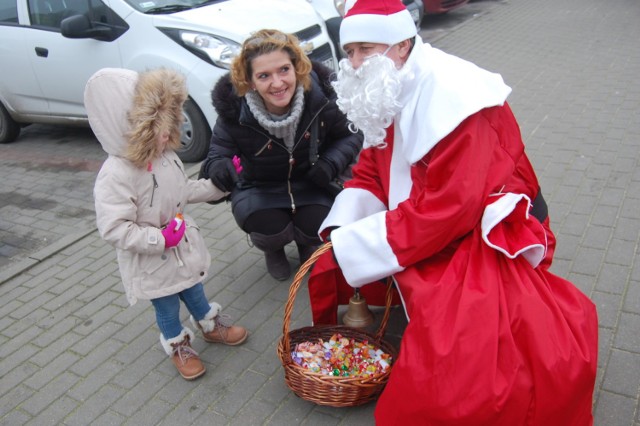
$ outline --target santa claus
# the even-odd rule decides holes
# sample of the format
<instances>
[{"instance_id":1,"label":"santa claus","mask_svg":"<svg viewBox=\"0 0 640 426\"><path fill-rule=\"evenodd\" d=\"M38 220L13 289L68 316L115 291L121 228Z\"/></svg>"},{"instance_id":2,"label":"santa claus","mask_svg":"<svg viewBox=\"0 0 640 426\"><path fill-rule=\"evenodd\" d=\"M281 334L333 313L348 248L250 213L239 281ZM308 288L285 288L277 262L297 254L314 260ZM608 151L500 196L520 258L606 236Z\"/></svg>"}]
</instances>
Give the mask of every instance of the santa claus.
<instances>
[{"instance_id":1,"label":"santa claus","mask_svg":"<svg viewBox=\"0 0 640 426\"><path fill-rule=\"evenodd\" d=\"M365 134L365 146L349 180L320 229L320 236L333 242L333 251L319 258L308 281L314 324L337 322L337 305L346 303L356 287L374 304L382 304L383 279L392 276L408 320L397 360L375 410L377 424L430 425L592 425L592 396L596 373L597 349L597 316L594 304L571 283L549 272L555 243L537 178L527 157L518 125L506 101L511 90L500 76L421 42L410 15L400 0L361 0L347 2L347 11L340 29L340 41L348 57L341 62L336 86L338 104L355 128Z\"/></svg>"}]
</instances>

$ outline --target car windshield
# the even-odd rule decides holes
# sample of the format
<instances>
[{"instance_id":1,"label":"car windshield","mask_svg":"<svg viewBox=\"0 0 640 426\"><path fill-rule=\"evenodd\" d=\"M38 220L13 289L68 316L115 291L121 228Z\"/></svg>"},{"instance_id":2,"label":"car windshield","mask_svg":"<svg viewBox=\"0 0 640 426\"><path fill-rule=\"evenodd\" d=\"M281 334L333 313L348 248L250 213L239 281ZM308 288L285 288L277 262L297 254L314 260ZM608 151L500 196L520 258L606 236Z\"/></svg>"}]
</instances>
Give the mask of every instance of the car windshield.
<instances>
[{"instance_id":1,"label":"car windshield","mask_svg":"<svg viewBox=\"0 0 640 426\"><path fill-rule=\"evenodd\" d=\"M227 0L125 0L134 8L144 13L155 14L172 13L199 7L210 4L218 3Z\"/></svg>"}]
</instances>

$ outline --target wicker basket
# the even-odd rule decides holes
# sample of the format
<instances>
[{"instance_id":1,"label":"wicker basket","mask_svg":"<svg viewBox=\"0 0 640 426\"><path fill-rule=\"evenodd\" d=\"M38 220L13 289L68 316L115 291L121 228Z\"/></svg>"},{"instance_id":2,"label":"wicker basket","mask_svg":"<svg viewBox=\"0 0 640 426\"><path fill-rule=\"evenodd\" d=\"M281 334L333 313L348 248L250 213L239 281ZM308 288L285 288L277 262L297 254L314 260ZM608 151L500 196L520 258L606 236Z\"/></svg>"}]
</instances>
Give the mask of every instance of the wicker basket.
<instances>
[{"instance_id":1,"label":"wicker basket","mask_svg":"<svg viewBox=\"0 0 640 426\"><path fill-rule=\"evenodd\" d=\"M291 315L296 294L305 275L320 255L331 249L332 245L328 242L317 250L299 269L291 285L287 302L285 308L283 327L283 333L278 346L278 354L285 371L285 381L288 386L295 394L304 399L317 404L335 407L345 407L361 405L376 399L382 391L388 380L391 367L382 373L366 377L352 377L330 376L324 374L312 372L294 362L291 356L291 348L305 341L329 340L334 333L339 333L344 337L361 342L365 340L392 356L395 363L397 352L393 346L382 339L389 317L392 296L390 284L387 292L386 307L381 323L375 335L366 331L346 326L312 326L289 331Z\"/></svg>"}]
</instances>

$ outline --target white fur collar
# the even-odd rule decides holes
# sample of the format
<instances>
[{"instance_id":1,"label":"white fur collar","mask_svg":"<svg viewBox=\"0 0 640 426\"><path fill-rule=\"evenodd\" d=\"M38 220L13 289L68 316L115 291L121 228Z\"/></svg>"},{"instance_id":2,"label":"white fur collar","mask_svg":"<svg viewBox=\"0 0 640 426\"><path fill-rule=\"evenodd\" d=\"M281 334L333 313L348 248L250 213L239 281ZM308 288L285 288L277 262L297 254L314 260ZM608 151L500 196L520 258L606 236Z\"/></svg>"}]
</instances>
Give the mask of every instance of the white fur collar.
<instances>
[{"instance_id":1,"label":"white fur collar","mask_svg":"<svg viewBox=\"0 0 640 426\"><path fill-rule=\"evenodd\" d=\"M401 131L403 144L402 151L406 160L412 165L425 155L443 138L455 129L463 120L482 109L503 104L511 91L500 75L480 68L472 63L441 51L432 47L416 36L416 42L411 54L402 70L406 74L400 99L403 106L400 113L396 117L397 130Z\"/></svg>"}]
</instances>

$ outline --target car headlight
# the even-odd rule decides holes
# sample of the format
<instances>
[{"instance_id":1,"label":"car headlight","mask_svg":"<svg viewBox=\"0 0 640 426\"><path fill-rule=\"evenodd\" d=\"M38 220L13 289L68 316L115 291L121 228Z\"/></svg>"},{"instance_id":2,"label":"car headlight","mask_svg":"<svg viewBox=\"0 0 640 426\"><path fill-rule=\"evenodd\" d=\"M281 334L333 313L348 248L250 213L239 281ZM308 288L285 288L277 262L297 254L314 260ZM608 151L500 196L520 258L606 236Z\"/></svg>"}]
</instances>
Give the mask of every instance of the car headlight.
<instances>
[{"instance_id":1,"label":"car headlight","mask_svg":"<svg viewBox=\"0 0 640 426\"><path fill-rule=\"evenodd\" d=\"M205 33L169 28L159 28L163 33L182 46L204 60L216 66L230 70L232 59L239 54L241 45L231 40Z\"/></svg>"}]
</instances>

